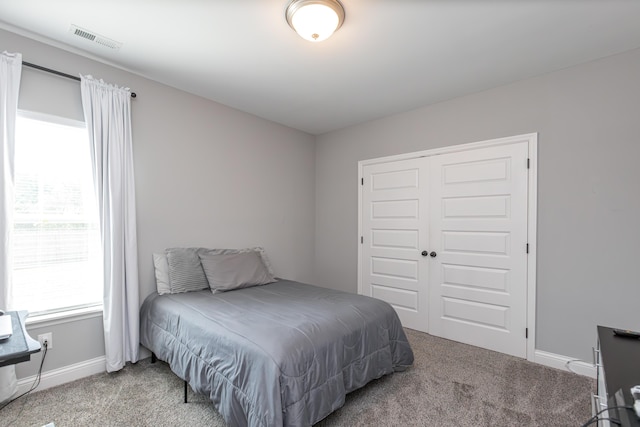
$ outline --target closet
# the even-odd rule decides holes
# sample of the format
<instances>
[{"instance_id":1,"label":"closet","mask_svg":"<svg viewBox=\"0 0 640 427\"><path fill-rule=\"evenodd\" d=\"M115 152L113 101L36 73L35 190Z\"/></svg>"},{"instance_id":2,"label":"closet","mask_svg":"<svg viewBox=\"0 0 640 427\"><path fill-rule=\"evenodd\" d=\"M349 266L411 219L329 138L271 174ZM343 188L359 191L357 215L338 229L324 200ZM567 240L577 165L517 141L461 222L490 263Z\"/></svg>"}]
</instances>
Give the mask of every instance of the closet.
<instances>
[{"instance_id":1,"label":"closet","mask_svg":"<svg viewBox=\"0 0 640 427\"><path fill-rule=\"evenodd\" d=\"M537 134L512 137L360 162L359 227L360 232L358 288L360 293L387 301L395 308L404 326L437 336L525 358L535 347L526 343L535 323L535 257L533 253L535 238L535 161Z\"/></svg>"}]
</instances>

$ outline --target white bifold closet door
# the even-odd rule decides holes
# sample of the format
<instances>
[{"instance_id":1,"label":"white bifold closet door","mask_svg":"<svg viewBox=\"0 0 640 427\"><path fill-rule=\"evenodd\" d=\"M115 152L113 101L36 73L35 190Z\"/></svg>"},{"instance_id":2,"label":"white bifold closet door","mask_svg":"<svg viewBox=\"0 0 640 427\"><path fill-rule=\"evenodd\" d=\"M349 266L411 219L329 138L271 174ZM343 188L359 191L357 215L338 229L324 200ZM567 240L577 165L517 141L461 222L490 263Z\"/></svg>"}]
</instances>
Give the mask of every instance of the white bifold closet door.
<instances>
[{"instance_id":1,"label":"white bifold closet door","mask_svg":"<svg viewBox=\"0 0 640 427\"><path fill-rule=\"evenodd\" d=\"M427 165L423 158L371 165L364 168L364 177L362 199L363 210L362 227L362 280L365 294L388 302L396 309L403 326L427 332L428 312L427 286L429 264L422 259L421 252L428 240L428 225L427 198L423 196L428 184L428 176Z\"/></svg>"},{"instance_id":2,"label":"white bifold closet door","mask_svg":"<svg viewBox=\"0 0 640 427\"><path fill-rule=\"evenodd\" d=\"M528 174L527 167L528 147L526 141L385 163L363 166L362 207L362 289L365 294L387 301L396 309L404 326L438 336L526 358L527 286L527 204Z\"/></svg>"}]
</instances>

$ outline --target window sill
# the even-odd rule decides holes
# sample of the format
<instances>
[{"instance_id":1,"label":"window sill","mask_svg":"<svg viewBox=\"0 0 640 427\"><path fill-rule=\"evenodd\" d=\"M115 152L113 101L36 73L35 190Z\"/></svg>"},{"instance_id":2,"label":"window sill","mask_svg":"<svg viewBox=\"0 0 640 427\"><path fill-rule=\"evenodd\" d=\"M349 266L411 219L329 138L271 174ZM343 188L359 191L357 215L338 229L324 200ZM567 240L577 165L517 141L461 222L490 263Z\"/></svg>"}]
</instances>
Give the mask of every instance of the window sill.
<instances>
[{"instance_id":1,"label":"window sill","mask_svg":"<svg viewBox=\"0 0 640 427\"><path fill-rule=\"evenodd\" d=\"M28 328L37 328L77 321L98 317L102 317L103 311L103 307L101 306L95 306L49 314L40 315L29 317L28 316L25 323Z\"/></svg>"}]
</instances>

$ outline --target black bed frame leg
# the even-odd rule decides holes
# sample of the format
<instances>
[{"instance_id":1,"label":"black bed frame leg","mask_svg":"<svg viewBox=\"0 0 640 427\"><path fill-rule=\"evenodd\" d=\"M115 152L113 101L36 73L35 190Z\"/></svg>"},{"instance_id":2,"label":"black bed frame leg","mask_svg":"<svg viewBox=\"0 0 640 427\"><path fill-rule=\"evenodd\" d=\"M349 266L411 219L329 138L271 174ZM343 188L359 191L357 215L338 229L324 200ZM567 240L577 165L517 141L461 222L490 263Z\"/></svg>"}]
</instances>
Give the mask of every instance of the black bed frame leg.
<instances>
[{"instance_id":1,"label":"black bed frame leg","mask_svg":"<svg viewBox=\"0 0 640 427\"><path fill-rule=\"evenodd\" d=\"M184 403L187 403L188 388L188 384L186 380L184 380ZM156 355L152 351L151 356L151 363L156 363L157 359Z\"/></svg>"},{"instance_id":2,"label":"black bed frame leg","mask_svg":"<svg viewBox=\"0 0 640 427\"><path fill-rule=\"evenodd\" d=\"M184 380L184 403L187 403L188 391L188 384L186 380ZM157 359L157 358L154 352L152 352L151 355L151 363L156 363Z\"/></svg>"}]
</instances>

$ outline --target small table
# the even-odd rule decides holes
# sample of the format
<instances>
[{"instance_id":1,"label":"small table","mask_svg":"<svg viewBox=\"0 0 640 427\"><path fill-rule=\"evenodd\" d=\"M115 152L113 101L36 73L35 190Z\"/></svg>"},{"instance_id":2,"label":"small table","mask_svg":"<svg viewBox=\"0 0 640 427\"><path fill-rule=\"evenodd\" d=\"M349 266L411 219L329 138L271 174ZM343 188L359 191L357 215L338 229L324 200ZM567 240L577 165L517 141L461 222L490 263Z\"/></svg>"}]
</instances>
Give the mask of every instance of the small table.
<instances>
[{"instance_id":1,"label":"small table","mask_svg":"<svg viewBox=\"0 0 640 427\"><path fill-rule=\"evenodd\" d=\"M26 330L25 321L28 315L28 311L25 310L21 311L10 311L5 313L4 316L11 316L13 333L11 337L0 341L0 367L28 361L30 360L30 355L41 350L41 346L39 342L30 337Z\"/></svg>"}]
</instances>

